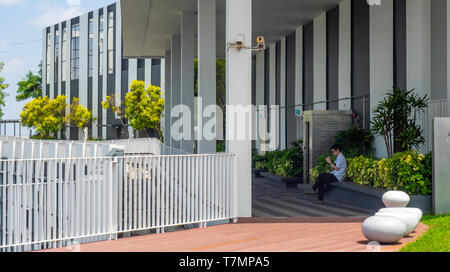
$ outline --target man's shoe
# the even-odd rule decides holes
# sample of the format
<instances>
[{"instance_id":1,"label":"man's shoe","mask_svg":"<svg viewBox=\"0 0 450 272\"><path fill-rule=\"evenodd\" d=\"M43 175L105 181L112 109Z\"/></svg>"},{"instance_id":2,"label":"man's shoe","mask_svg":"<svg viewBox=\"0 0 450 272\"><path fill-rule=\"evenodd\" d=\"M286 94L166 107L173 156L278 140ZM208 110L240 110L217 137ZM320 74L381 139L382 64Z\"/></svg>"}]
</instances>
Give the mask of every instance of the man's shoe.
<instances>
[{"instance_id":1,"label":"man's shoe","mask_svg":"<svg viewBox=\"0 0 450 272\"><path fill-rule=\"evenodd\" d=\"M309 191L305 191L304 193L308 195L315 195L317 192L313 190Z\"/></svg>"}]
</instances>

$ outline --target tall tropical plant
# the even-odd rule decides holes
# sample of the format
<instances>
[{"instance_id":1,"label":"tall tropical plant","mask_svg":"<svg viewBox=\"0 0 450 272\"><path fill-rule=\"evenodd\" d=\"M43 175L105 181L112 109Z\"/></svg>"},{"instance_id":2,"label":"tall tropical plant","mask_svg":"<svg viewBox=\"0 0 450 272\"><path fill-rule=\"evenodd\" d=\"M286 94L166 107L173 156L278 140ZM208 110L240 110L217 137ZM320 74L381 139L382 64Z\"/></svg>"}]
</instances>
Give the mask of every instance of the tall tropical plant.
<instances>
[{"instance_id":1,"label":"tall tropical plant","mask_svg":"<svg viewBox=\"0 0 450 272\"><path fill-rule=\"evenodd\" d=\"M29 71L21 81L17 83L18 86L16 100L18 101L22 101L27 100L31 98L37 98L42 96L42 64L40 64L39 67L39 71L36 75L31 71Z\"/></svg>"},{"instance_id":2,"label":"tall tropical plant","mask_svg":"<svg viewBox=\"0 0 450 272\"><path fill-rule=\"evenodd\" d=\"M409 90L405 90L398 88L394 88L391 92L387 93L385 98L378 104L373 113L373 119L371 125L373 132L383 136L385 141L388 156L392 158L395 153L407 151L414 148L418 149L425 141L423 134L423 130L419 124L417 124L418 118L418 114L424 111L428 106L428 99L426 95L422 97L415 92L415 89Z\"/></svg>"},{"instance_id":3,"label":"tall tropical plant","mask_svg":"<svg viewBox=\"0 0 450 272\"><path fill-rule=\"evenodd\" d=\"M89 110L82 106L79 102L79 98L74 97L73 102L70 107L70 114L68 118L68 120L71 124L76 126L82 130L84 134L85 133L84 128L86 128L93 119L92 116L92 111Z\"/></svg>"}]
</instances>

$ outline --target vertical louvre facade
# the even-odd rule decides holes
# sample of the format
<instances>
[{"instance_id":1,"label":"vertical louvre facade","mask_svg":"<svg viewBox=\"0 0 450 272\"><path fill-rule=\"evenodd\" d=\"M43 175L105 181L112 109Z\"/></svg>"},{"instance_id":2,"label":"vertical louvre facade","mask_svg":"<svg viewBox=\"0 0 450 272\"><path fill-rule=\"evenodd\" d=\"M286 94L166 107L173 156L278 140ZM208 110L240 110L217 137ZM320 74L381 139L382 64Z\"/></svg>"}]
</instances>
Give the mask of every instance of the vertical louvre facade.
<instances>
[{"instance_id":1,"label":"vertical louvre facade","mask_svg":"<svg viewBox=\"0 0 450 272\"><path fill-rule=\"evenodd\" d=\"M117 139L127 137L125 133L120 133L116 127L120 122L111 110L105 111L100 104L107 96L115 96L120 104L124 99L132 80L140 80L152 85L161 86L161 59L127 59L122 57L122 42L120 1L108 6L43 29L43 67L44 71L43 80L43 95L53 99L59 95L66 95L68 105L76 97L80 99L80 104L91 110L95 119L89 129L89 138L98 139ZM68 139L77 140L81 139L83 133L77 128L72 127L57 136Z\"/></svg>"}]
</instances>

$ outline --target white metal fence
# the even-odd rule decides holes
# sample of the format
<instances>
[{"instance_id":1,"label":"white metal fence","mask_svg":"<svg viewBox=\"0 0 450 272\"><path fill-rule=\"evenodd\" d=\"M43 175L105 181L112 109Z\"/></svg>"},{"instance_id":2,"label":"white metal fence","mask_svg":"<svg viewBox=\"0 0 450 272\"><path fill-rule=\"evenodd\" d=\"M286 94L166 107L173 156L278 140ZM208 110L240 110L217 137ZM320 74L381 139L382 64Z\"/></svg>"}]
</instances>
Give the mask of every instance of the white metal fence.
<instances>
[{"instance_id":1,"label":"white metal fence","mask_svg":"<svg viewBox=\"0 0 450 272\"><path fill-rule=\"evenodd\" d=\"M236 156L228 154L211 155L141 156L90 158L46 159L30 160L4 160L0 162L0 251L24 251L58 247L85 242L114 239L121 233L129 233L143 230L160 229L166 227L232 219L237 218L237 199Z\"/></svg>"}]
</instances>

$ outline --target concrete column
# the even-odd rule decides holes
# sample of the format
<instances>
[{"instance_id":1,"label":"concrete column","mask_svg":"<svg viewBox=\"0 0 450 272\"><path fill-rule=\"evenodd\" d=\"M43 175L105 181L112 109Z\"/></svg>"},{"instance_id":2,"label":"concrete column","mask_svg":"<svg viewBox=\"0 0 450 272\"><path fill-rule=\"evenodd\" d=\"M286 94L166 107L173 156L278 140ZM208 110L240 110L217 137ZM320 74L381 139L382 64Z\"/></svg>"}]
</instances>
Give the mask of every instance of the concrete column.
<instances>
[{"instance_id":1,"label":"concrete column","mask_svg":"<svg viewBox=\"0 0 450 272\"><path fill-rule=\"evenodd\" d=\"M183 138L181 142L181 148L188 153L194 153L194 78L194 62L195 40L195 14L192 12L183 12L181 20L181 104L187 106L190 111L190 118L183 118L183 130L189 134L188 139Z\"/></svg>"},{"instance_id":2,"label":"concrete column","mask_svg":"<svg viewBox=\"0 0 450 272\"><path fill-rule=\"evenodd\" d=\"M102 97L99 97L99 10L95 10L93 14L93 29L94 33L93 44L93 70L92 91L91 95L92 97L92 114L94 118L98 118L99 110L99 101ZM94 120L92 123L92 136L94 139L99 137L98 128L98 120Z\"/></svg>"},{"instance_id":3,"label":"concrete column","mask_svg":"<svg viewBox=\"0 0 450 272\"><path fill-rule=\"evenodd\" d=\"M164 92L165 105L164 112L164 142L166 145L170 145L170 139L171 139L170 135L171 131L170 132L171 126L171 108L172 110L171 101L171 92L172 94L171 87L171 51L165 51L165 68L164 75L165 73L164 82L165 87Z\"/></svg>"},{"instance_id":4,"label":"concrete column","mask_svg":"<svg viewBox=\"0 0 450 272\"><path fill-rule=\"evenodd\" d=\"M314 102L326 101L327 97L326 93L327 91L327 49L326 45L327 40L326 33L326 13L322 13L322 14L315 18L313 22L314 26L313 28L314 30L313 40L314 48L313 52L314 62ZM315 110L326 110L326 103L319 104L315 104L314 107Z\"/></svg>"},{"instance_id":5,"label":"concrete column","mask_svg":"<svg viewBox=\"0 0 450 272\"><path fill-rule=\"evenodd\" d=\"M108 75L108 22L109 24L108 15L108 11L107 7L104 7L103 10L103 46L103 61L102 88L102 101L105 101L106 99L107 94L108 90L108 84L107 86L108 80L107 81ZM106 125L108 123L107 116L107 110L106 110L102 108L102 137L105 141L108 137L107 132L108 131Z\"/></svg>"},{"instance_id":6,"label":"concrete column","mask_svg":"<svg viewBox=\"0 0 450 272\"><path fill-rule=\"evenodd\" d=\"M122 76L122 34L121 11L121 1L116 2L115 25L115 86L116 102L119 106L122 102L121 96Z\"/></svg>"},{"instance_id":7,"label":"concrete column","mask_svg":"<svg viewBox=\"0 0 450 272\"><path fill-rule=\"evenodd\" d=\"M198 154L205 154L216 153L216 136L212 139L206 139L205 136L208 136L209 132L203 133L203 128L206 123L213 122L215 125L215 129L217 132L217 124L216 111L211 112L212 116L203 116L204 110L209 106L218 104L216 102L216 0L198 0L198 86L198 97L201 98L198 105L197 122L197 134L199 138L198 143Z\"/></svg>"},{"instance_id":8,"label":"concrete column","mask_svg":"<svg viewBox=\"0 0 450 272\"><path fill-rule=\"evenodd\" d=\"M382 5L376 5L370 6L370 98L371 120L373 117L373 111L375 108L384 97L384 95L387 91L392 89L394 83L393 58L394 45L393 36L393 0L384 0ZM376 137L374 146L377 151L377 155L381 157L386 157L387 155L385 143L383 137Z\"/></svg>"},{"instance_id":9,"label":"concrete column","mask_svg":"<svg viewBox=\"0 0 450 272\"><path fill-rule=\"evenodd\" d=\"M296 30L295 59L295 105L299 105L303 104L303 63L303 26L301 26ZM297 119L297 138L303 138L303 124L301 119ZM303 109L301 106L297 106L295 109L296 114L301 114L302 116Z\"/></svg>"},{"instance_id":10,"label":"concrete column","mask_svg":"<svg viewBox=\"0 0 450 272\"><path fill-rule=\"evenodd\" d=\"M133 58L128 60L128 77L127 92L129 91L132 81L137 79L137 59ZM129 138L134 138L135 136L133 127L129 126L128 127ZM121 71L119 74L121 75ZM121 89L121 87L118 88Z\"/></svg>"},{"instance_id":11,"label":"concrete column","mask_svg":"<svg viewBox=\"0 0 450 272\"><path fill-rule=\"evenodd\" d=\"M171 100L170 107L171 112L175 106L181 105L181 36L173 36L171 40ZM171 134L170 141L170 146L180 149L181 147L181 142L179 139L173 138L178 136L177 133L182 133L178 131L174 132L171 131L170 136ZM176 117L171 114L171 129L172 131L172 126L176 120Z\"/></svg>"},{"instance_id":12,"label":"concrete column","mask_svg":"<svg viewBox=\"0 0 450 272\"><path fill-rule=\"evenodd\" d=\"M46 93L47 75L47 33L47 29L44 29L42 33L42 43L43 47L42 56L42 94L43 97L48 96L47 91Z\"/></svg>"},{"instance_id":13,"label":"concrete column","mask_svg":"<svg viewBox=\"0 0 450 272\"><path fill-rule=\"evenodd\" d=\"M152 83L152 59L145 59L145 82L146 86L147 86ZM164 72L165 74L165 70L164 71L163 69L161 74L162 76ZM161 81L161 85L162 83L164 81Z\"/></svg>"},{"instance_id":14,"label":"concrete column","mask_svg":"<svg viewBox=\"0 0 450 272\"><path fill-rule=\"evenodd\" d=\"M269 136L270 137L269 142L269 147L270 151L278 149L278 144L277 146L279 134L279 122L275 122L274 118L278 118L276 117L279 116L279 112L276 111L276 88L277 84L276 79L276 43L270 45L269 50L269 108L269 115L268 122L269 120L268 126L270 131Z\"/></svg>"},{"instance_id":15,"label":"concrete column","mask_svg":"<svg viewBox=\"0 0 450 272\"><path fill-rule=\"evenodd\" d=\"M80 103L83 107L87 108L88 104L88 41L89 37L88 24L88 14L85 14L80 17L80 52L79 87L79 93ZM83 134L80 128L79 131L79 139L83 139Z\"/></svg>"},{"instance_id":16,"label":"concrete column","mask_svg":"<svg viewBox=\"0 0 450 272\"><path fill-rule=\"evenodd\" d=\"M287 147L286 136L286 108L284 108L286 105L286 37L282 37L281 44L280 77L280 149L284 151Z\"/></svg>"},{"instance_id":17,"label":"concrete column","mask_svg":"<svg viewBox=\"0 0 450 272\"><path fill-rule=\"evenodd\" d=\"M251 217L252 213L251 171L251 130L252 126L251 121L251 110L246 114L247 120L241 127L237 127L236 117L231 110L229 106L238 105L250 108L252 103L251 94L252 78L251 74L252 66L252 52L249 50L239 50L231 49L226 53L227 59L227 102L228 106L227 115L227 151L237 155L238 159L237 168L237 190L233 193L237 193L237 217ZM252 42L252 0L226 0L226 43L232 43L242 39L245 46L251 46ZM247 131L246 136L242 140L230 137L242 127Z\"/></svg>"},{"instance_id":18,"label":"concrete column","mask_svg":"<svg viewBox=\"0 0 450 272\"><path fill-rule=\"evenodd\" d=\"M264 98L265 96L265 51L261 51L256 54L256 106L258 110L256 118L256 145L258 152L261 152L261 144L260 142L262 134L261 136L260 124L264 116L264 112L259 110L259 106L265 106Z\"/></svg>"},{"instance_id":19,"label":"concrete column","mask_svg":"<svg viewBox=\"0 0 450 272\"><path fill-rule=\"evenodd\" d=\"M67 20L66 22L67 36L67 40L66 45L67 49L66 62L66 87L65 91L66 95L66 102L69 106L71 102L71 100L70 102L71 92L71 62L72 42L71 43L72 35L72 29L71 20ZM65 135L65 139L70 139L70 128L66 128ZM69 108L70 107L67 107L66 112L66 116L70 113Z\"/></svg>"},{"instance_id":20,"label":"concrete column","mask_svg":"<svg viewBox=\"0 0 450 272\"><path fill-rule=\"evenodd\" d=\"M351 97L351 59L352 53L351 30L351 0L345 0L340 3L339 10L339 91L339 99ZM339 110L351 110L351 100L341 100L339 103Z\"/></svg>"},{"instance_id":21,"label":"concrete column","mask_svg":"<svg viewBox=\"0 0 450 272\"><path fill-rule=\"evenodd\" d=\"M50 59L49 57L50 63L50 76L49 74L50 86L49 93L48 95L50 99L54 99L54 89L55 85L54 78L54 72L55 48L55 28L56 27L52 26L50 28Z\"/></svg>"}]
</instances>

